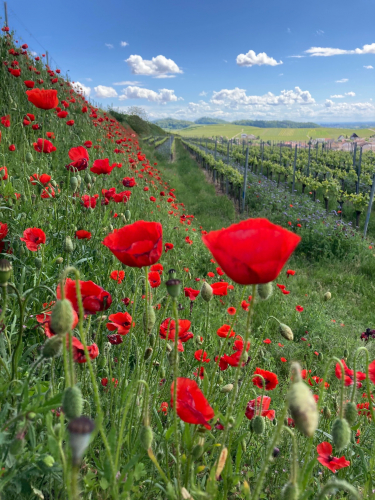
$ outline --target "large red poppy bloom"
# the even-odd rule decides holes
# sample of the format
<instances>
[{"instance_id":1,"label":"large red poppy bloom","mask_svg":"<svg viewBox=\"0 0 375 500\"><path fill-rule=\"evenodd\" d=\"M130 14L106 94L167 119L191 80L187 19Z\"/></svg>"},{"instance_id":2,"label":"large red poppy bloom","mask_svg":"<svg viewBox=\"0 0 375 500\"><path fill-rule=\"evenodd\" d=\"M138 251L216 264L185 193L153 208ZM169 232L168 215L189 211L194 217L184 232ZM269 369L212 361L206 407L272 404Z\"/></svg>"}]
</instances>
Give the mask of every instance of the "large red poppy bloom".
<instances>
[{"instance_id":1,"label":"large red poppy bloom","mask_svg":"<svg viewBox=\"0 0 375 500\"><path fill-rule=\"evenodd\" d=\"M102 174L110 174L113 169L115 166L115 164L111 165L110 166L108 158L104 159L98 159L94 161L93 165L90 169L90 171L99 175Z\"/></svg>"},{"instance_id":2,"label":"large red poppy bloom","mask_svg":"<svg viewBox=\"0 0 375 500\"><path fill-rule=\"evenodd\" d=\"M117 257L119 261L128 266L141 268L139 267L149 266L156 263L159 259L162 253L163 246L162 241L162 224L155 222L146 222L141 220L117 230L116 229L105 238L102 243Z\"/></svg>"},{"instance_id":3,"label":"large red poppy bloom","mask_svg":"<svg viewBox=\"0 0 375 500\"><path fill-rule=\"evenodd\" d=\"M334 457L332 455L332 445L327 442L323 442L317 446L317 451L318 455L317 459L321 464L329 469L334 473L338 470L346 467L350 466L350 461L346 460L344 456L340 458Z\"/></svg>"},{"instance_id":4,"label":"large red poppy bloom","mask_svg":"<svg viewBox=\"0 0 375 500\"><path fill-rule=\"evenodd\" d=\"M25 242L27 248L31 251L38 251L41 244L45 244L46 240L46 236L43 230L39 228L29 228L24 231L23 236L24 237L19 239Z\"/></svg>"},{"instance_id":5,"label":"large red poppy bloom","mask_svg":"<svg viewBox=\"0 0 375 500\"><path fill-rule=\"evenodd\" d=\"M112 298L109 292L106 291L101 287L90 281L79 281L84 310L84 314L96 314L97 312L107 310L110 306L112 302ZM69 300L72 304L73 309L78 313L79 311L76 290L76 281L69 278L66 281L64 288L65 292L65 298ZM59 300L61 296L60 291L60 285L57 286L57 297Z\"/></svg>"},{"instance_id":6,"label":"large red poppy bloom","mask_svg":"<svg viewBox=\"0 0 375 500\"><path fill-rule=\"evenodd\" d=\"M344 370L344 377L345 383L344 381L345 386L350 386L354 384L354 370L352 370L348 368L344 359L341 360ZM357 382L357 386L358 388L362 387L361 381L366 379L366 374L362 372L358 371L356 373ZM335 374L338 379L342 379L342 374L341 367L339 363L337 363L335 369Z\"/></svg>"},{"instance_id":7,"label":"large red poppy bloom","mask_svg":"<svg viewBox=\"0 0 375 500\"><path fill-rule=\"evenodd\" d=\"M177 378L177 390L176 405L177 413L181 420L187 423L198 425L204 425L209 431L211 427L208 423L214 416L214 411L195 381L187 378ZM174 381L171 386L171 407L174 408L174 402L173 398L174 390Z\"/></svg>"},{"instance_id":8,"label":"large red poppy bloom","mask_svg":"<svg viewBox=\"0 0 375 500\"><path fill-rule=\"evenodd\" d=\"M31 184L36 185L38 182L45 186L46 185L48 184L51 179L51 176L47 174L42 174L40 175L36 173L31 176L30 175L30 180Z\"/></svg>"},{"instance_id":9,"label":"large red poppy bloom","mask_svg":"<svg viewBox=\"0 0 375 500\"><path fill-rule=\"evenodd\" d=\"M53 89L35 89L26 91L27 97L28 97L28 101L38 108L46 110L53 109L57 107L59 102L57 95L57 90Z\"/></svg>"},{"instance_id":10,"label":"large red poppy bloom","mask_svg":"<svg viewBox=\"0 0 375 500\"><path fill-rule=\"evenodd\" d=\"M235 336L235 331L234 333L233 328L230 332L230 325L224 324L217 330L217 335L222 338L226 338L228 337L230 338Z\"/></svg>"},{"instance_id":11,"label":"large red poppy bloom","mask_svg":"<svg viewBox=\"0 0 375 500\"><path fill-rule=\"evenodd\" d=\"M75 238L80 239L85 239L90 240L92 235L91 236L91 232L84 230L77 230L75 234Z\"/></svg>"},{"instance_id":12,"label":"large red poppy bloom","mask_svg":"<svg viewBox=\"0 0 375 500\"><path fill-rule=\"evenodd\" d=\"M74 361L80 363L86 363L87 361L84 350L83 345L76 337L72 337L73 357ZM94 359L99 355L99 351L98 346L94 343L91 345L87 346L87 348L90 359ZM69 338L67 341L67 346L69 346L68 341L69 343Z\"/></svg>"},{"instance_id":13,"label":"large red poppy bloom","mask_svg":"<svg viewBox=\"0 0 375 500\"><path fill-rule=\"evenodd\" d=\"M225 282L218 282L210 285L212 289L213 293L213 295L220 296L226 296L228 292L227 292L229 283Z\"/></svg>"},{"instance_id":14,"label":"large red poppy bloom","mask_svg":"<svg viewBox=\"0 0 375 500\"><path fill-rule=\"evenodd\" d=\"M117 333L121 335L125 335L129 333L131 326L132 319L131 315L127 312L124 313L120 312L119 313L113 314L108 317L111 322L107 323L107 329L111 331L117 331Z\"/></svg>"},{"instance_id":15,"label":"large red poppy bloom","mask_svg":"<svg viewBox=\"0 0 375 500\"><path fill-rule=\"evenodd\" d=\"M48 154L52 152L56 151L56 147L49 140L40 138L37 140L38 141L33 143L34 149L35 151L40 153L42 152Z\"/></svg>"},{"instance_id":16,"label":"large red poppy bloom","mask_svg":"<svg viewBox=\"0 0 375 500\"><path fill-rule=\"evenodd\" d=\"M273 390L278 384L278 379L276 374L275 373L258 368L257 367L253 375L260 375L264 378L265 382L265 390ZM253 378L253 384L259 388L263 388L263 381L264 380L259 377L255 376Z\"/></svg>"},{"instance_id":17,"label":"large red poppy bloom","mask_svg":"<svg viewBox=\"0 0 375 500\"><path fill-rule=\"evenodd\" d=\"M7 223L1 223L0 221L0 241L4 239L7 236L8 232L8 227Z\"/></svg>"},{"instance_id":18,"label":"large red poppy bloom","mask_svg":"<svg viewBox=\"0 0 375 500\"><path fill-rule=\"evenodd\" d=\"M189 298L191 302L192 301L195 301L200 292L199 290L195 290L191 288L186 287L185 289L184 287L184 292L185 296Z\"/></svg>"},{"instance_id":19,"label":"large red poppy bloom","mask_svg":"<svg viewBox=\"0 0 375 500\"><path fill-rule=\"evenodd\" d=\"M269 410L271 399L269 396L263 396L262 406L260 409L262 397L260 395L256 400L254 399L248 402L245 413L245 415L250 421L257 414L259 414L259 410L261 409L260 415L263 417L266 417L272 421L275 417L275 410Z\"/></svg>"},{"instance_id":20,"label":"large red poppy bloom","mask_svg":"<svg viewBox=\"0 0 375 500\"><path fill-rule=\"evenodd\" d=\"M170 318L166 318L161 324L159 333L161 338L170 340L174 341L176 332L175 324L175 320ZM192 332L188 331L192 323L188 320L183 319L179 319L178 322L179 323L178 328L178 339L182 342L186 342L194 336Z\"/></svg>"},{"instance_id":21,"label":"large red poppy bloom","mask_svg":"<svg viewBox=\"0 0 375 500\"><path fill-rule=\"evenodd\" d=\"M69 158L74 161L69 164L65 167L72 172L85 170L88 166L89 156L87 150L81 146L77 146L79 147L74 147L69 150Z\"/></svg>"},{"instance_id":22,"label":"large red poppy bloom","mask_svg":"<svg viewBox=\"0 0 375 500\"><path fill-rule=\"evenodd\" d=\"M272 223L266 219L248 219L225 229L214 231L202 236L203 241L210 251L217 262L226 274L235 282L243 285L267 283L273 281L278 275L290 256L297 246L301 237L283 228Z\"/></svg>"},{"instance_id":23,"label":"large red poppy bloom","mask_svg":"<svg viewBox=\"0 0 375 500\"><path fill-rule=\"evenodd\" d=\"M156 288L160 286L161 282L161 278L159 273L156 271L152 271L148 273L148 279L149 283L152 288Z\"/></svg>"},{"instance_id":24,"label":"large red poppy bloom","mask_svg":"<svg viewBox=\"0 0 375 500\"><path fill-rule=\"evenodd\" d=\"M125 177L124 179L123 177L122 183L124 186L130 188L135 186L136 184L134 177Z\"/></svg>"}]
</instances>

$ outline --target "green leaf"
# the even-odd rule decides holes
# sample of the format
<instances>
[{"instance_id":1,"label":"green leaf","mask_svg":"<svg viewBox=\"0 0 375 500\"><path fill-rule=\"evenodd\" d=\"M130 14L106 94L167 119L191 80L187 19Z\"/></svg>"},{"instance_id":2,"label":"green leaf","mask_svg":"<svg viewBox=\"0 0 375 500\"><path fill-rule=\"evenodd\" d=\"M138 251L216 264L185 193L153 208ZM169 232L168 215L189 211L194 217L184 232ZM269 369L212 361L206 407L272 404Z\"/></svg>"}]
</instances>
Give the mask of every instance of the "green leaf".
<instances>
[{"instance_id":1,"label":"green leaf","mask_svg":"<svg viewBox=\"0 0 375 500\"><path fill-rule=\"evenodd\" d=\"M315 458L313 458L307 465L304 472L304 475L301 481L301 491L302 491L307 487L310 477L310 476L315 465L317 463L317 459Z\"/></svg>"},{"instance_id":2,"label":"green leaf","mask_svg":"<svg viewBox=\"0 0 375 500\"><path fill-rule=\"evenodd\" d=\"M102 477L99 483L101 488L104 490L108 489L109 483L105 477Z\"/></svg>"},{"instance_id":3,"label":"green leaf","mask_svg":"<svg viewBox=\"0 0 375 500\"><path fill-rule=\"evenodd\" d=\"M138 463L135 468L134 473L134 477L137 481L141 479L141 477L147 474L147 472L143 463Z\"/></svg>"},{"instance_id":4,"label":"green leaf","mask_svg":"<svg viewBox=\"0 0 375 500\"><path fill-rule=\"evenodd\" d=\"M174 432L174 427L173 425L166 431L165 436L166 441L170 441L169 440Z\"/></svg>"}]
</instances>

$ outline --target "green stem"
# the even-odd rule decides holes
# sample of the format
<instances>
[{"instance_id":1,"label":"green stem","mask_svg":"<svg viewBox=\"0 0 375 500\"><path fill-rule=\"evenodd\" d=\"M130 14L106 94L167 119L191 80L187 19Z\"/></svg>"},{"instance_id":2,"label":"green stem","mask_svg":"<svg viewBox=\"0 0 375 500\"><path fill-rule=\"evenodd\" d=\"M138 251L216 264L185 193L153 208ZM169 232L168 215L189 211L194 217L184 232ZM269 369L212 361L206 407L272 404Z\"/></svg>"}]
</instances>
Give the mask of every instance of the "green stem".
<instances>
[{"instance_id":1,"label":"green stem","mask_svg":"<svg viewBox=\"0 0 375 500\"><path fill-rule=\"evenodd\" d=\"M8 286L12 288L16 293L18 301L19 309L20 313L19 320L19 328L17 342L16 346L13 353L12 360L12 380L16 379L18 361L19 355L19 351L21 347L22 342L23 326L23 322L25 302L23 300L18 290L12 283L8 283Z\"/></svg>"},{"instance_id":2,"label":"green stem","mask_svg":"<svg viewBox=\"0 0 375 500\"><path fill-rule=\"evenodd\" d=\"M178 369L178 349L179 327L178 315L177 306L177 300L173 297L172 305L175 324L174 352L173 365L173 411L175 432L174 433L175 452L176 462L176 473L178 496L180 497L181 486L180 469L180 457L179 444L178 427L177 404L177 391Z\"/></svg>"}]
</instances>

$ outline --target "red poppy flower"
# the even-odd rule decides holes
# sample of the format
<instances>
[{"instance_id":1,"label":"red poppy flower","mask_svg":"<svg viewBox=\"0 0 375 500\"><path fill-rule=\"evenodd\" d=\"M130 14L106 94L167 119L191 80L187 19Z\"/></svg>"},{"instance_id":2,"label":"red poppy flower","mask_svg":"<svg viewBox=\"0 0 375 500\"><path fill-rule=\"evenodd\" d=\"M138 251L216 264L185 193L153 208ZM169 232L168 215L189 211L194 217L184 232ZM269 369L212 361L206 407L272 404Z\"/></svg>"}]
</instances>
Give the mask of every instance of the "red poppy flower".
<instances>
[{"instance_id":1,"label":"red poppy flower","mask_svg":"<svg viewBox=\"0 0 375 500\"><path fill-rule=\"evenodd\" d=\"M231 338L235 336L235 331L234 333L233 328L230 332L230 325L224 324L217 330L217 335L222 338Z\"/></svg>"},{"instance_id":2,"label":"red poppy flower","mask_svg":"<svg viewBox=\"0 0 375 500\"><path fill-rule=\"evenodd\" d=\"M70 149L68 154L70 159L73 160L69 165L66 165L66 168L72 172L85 170L88 166L89 156L87 151L83 146L79 146Z\"/></svg>"},{"instance_id":3,"label":"red poppy flower","mask_svg":"<svg viewBox=\"0 0 375 500\"><path fill-rule=\"evenodd\" d=\"M199 377L202 381L204 378L204 367L202 366L200 366L199 369L198 369L192 374L196 377L200 376Z\"/></svg>"},{"instance_id":4,"label":"red poppy flower","mask_svg":"<svg viewBox=\"0 0 375 500\"><path fill-rule=\"evenodd\" d=\"M156 264L155 264L150 267L150 271L155 271L162 275L164 268L162 264L158 263Z\"/></svg>"},{"instance_id":5,"label":"red poppy flower","mask_svg":"<svg viewBox=\"0 0 375 500\"><path fill-rule=\"evenodd\" d=\"M75 122L73 121L75 120L70 120L65 123L69 126L73 126Z\"/></svg>"},{"instance_id":6,"label":"red poppy flower","mask_svg":"<svg viewBox=\"0 0 375 500\"><path fill-rule=\"evenodd\" d=\"M85 239L90 240L91 238L91 233L89 231L83 230L77 230L75 234L75 238L80 239Z\"/></svg>"},{"instance_id":7,"label":"red poppy flower","mask_svg":"<svg viewBox=\"0 0 375 500\"><path fill-rule=\"evenodd\" d=\"M254 416L259 414L263 417L267 417L271 422L275 417L275 410L269 410L271 399L269 396L263 396L263 402L260 395L256 400L254 399L248 402L245 412L245 416L250 420L254 419ZM262 402L262 408L261 405L261 400Z\"/></svg>"},{"instance_id":8,"label":"red poppy flower","mask_svg":"<svg viewBox=\"0 0 375 500\"><path fill-rule=\"evenodd\" d=\"M68 116L68 112L64 110L63 111L59 111L57 114L57 117L61 119L63 119L67 117Z\"/></svg>"},{"instance_id":9,"label":"red poppy flower","mask_svg":"<svg viewBox=\"0 0 375 500\"><path fill-rule=\"evenodd\" d=\"M247 303L244 299L241 303L241 306L244 311L248 311L250 304L251 303Z\"/></svg>"},{"instance_id":10,"label":"red poppy flower","mask_svg":"<svg viewBox=\"0 0 375 500\"><path fill-rule=\"evenodd\" d=\"M281 362L285 363L286 361L287 363L287 359L283 357L280 358Z\"/></svg>"},{"instance_id":11,"label":"red poppy flower","mask_svg":"<svg viewBox=\"0 0 375 500\"><path fill-rule=\"evenodd\" d=\"M57 107L59 102L57 95L57 90L51 89L35 89L26 91L28 101L38 108L46 110L53 109Z\"/></svg>"},{"instance_id":12,"label":"red poppy flower","mask_svg":"<svg viewBox=\"0 0 375 500\"><path fill-rule=\"evenodd\" d=\"M278 380L277 375L272 372L268 371L258 368L257 367L253 375L260 375L264 378L265 382L265 390L273 390L278 384ZM253 380L253 384L259 388L263 388L263 381L260 377L254 376Z\"/></svg>"},{"instance_id":13,"label":"red poppy flower","mask_svg":"<svg viewBox=\"0 0 375 500\"><path fill-rule=\"evenodd\" d=\"M41 184L46 185L47 185L51 179L51 176L47 174L42 174L40 175L36 173L31 176L30 175L30 180L31 184L36 185L38 180Z\"/></svg>"},{"instance_id":14,"label":"red poppy flower","mask_svg":"<svg viewBox=\"0 0 375 500\"><path fill-rule=\"evenodd\" d=\"M369 367L369 377L373 384L374 383L375 385L375 360L370 363L368 369Z\"/></svg>"},{"instance_id":15,"label":"red poppy flower","mask_svg":"<svg viewBox=\"0 0 375 500\"><path fill-rule=\"evenodd\" d=\"M280 284L276 284L276 286L281 290L283 290L287 287L284 285Z\"/></svg>"},{"instance_id":16,"label":"red poppy flower","mask_svg":"<svg viewBox=\"0 0 375 500\"><path fill-rule=\"evenodd\" d=\"M0 178L3 180L7 180L8 178L8 174L7 167L5 166L1 167L0 168ZM1 135L0 137L1 139Z\"/></svg>"},{"instance_id":17,"label":"red poppy flower","mask_svg":"<svg viewBox=\"0 0 375 500\"><path fill-rule=\"evenodd\" d=\"M296 309L297 312L303 312L304 308L302 306L298 305L297 305L295 309Z\"/></svg>"},{"instance_id":18,"label":"red poppy flower","mask_svg":"<svg viewBox=\"0 0 375 500\"><path fill-rule=\"evenodd\" d=\"M177 413L181 420L187 423L198 425L204 425L209 431L212 426L207 423L214 417L214 411L206 399L195 381L187 378L178 377L177 382L176 407ZM171 386L171 407L174 408L174 403L173 399L174 391L174 381Z\"/></svg>"},{"instance_id":19,"label":"red poppy flower","mask_svg":"<svg viewBox=\"0 0 375 500\"><path fill-rule=\"evenodd\" d=\"M191 288L184 288L184 292L186 297L188 297L191 301L195 301L200 292L199 290L195 290Z\"/></svg>"},{"instance_id":20,"label":"red poppy flower","mask_svg":"<svg viewBox=\"0 0 375 500\"><path fill-rule=\"evenodd\" d=\"M275 279L297 246L301 238L294 233L272 223L266 219L249 219L224 229L211 232L201 238L225 273L235 282L243 285L269 283Z\"/></svg>"},{"instance_id":21,"label":"red poppy flower","mask_svg":"<svg viewBox=\"0 0 375 500\"><path fill-rule=\"evenodd\" d=\"M40 153L42 152L48 154L52 152L56 151L56 148L49 140L40 138L35 142L33 143L34 149L35 151Z\"/></svg>"},{"instance_id":22,"label":"red poppy flower","mask_svg":"<svg viewBox=\"0 0 375 500\"><path fill-rule=\"evenodd\" d=\"M10 115L6 115L6 116L1 117L1 123L4 127L9 128L11 124L10 119Z\"/></svg>"},{"instance_id":23,"label":"red poppy flower","mask_svg":"<svg viewBox=\"0 0 375 500\"><path fill-rule=\"evenodd\" d=\"M344 456L340 458L334 457L332 455L332 448L331 444L327 442L323 442L317 446L317 451L318 455L317 459L321 464L329 469L334 473L338 470L350 466L350 461L346 460Z\"/></svg>"},{"instance_id":24,"label":"red poppy flower","mask_svg":"<svg viewBox=\"0 0 375 500\"><path fill-rule=\"evenodd\" d=\"M290 291L288 291L285 289L281 289L281 292L285 295L291 294L290 293Z\"/></svg>"},{"instance_id":25,"label":"red poppy flower","mask_svg":"<svg viewBox=\"0 0 375 500\"><path fill-rule=\"evenodd\" d=\"M159 259L162 253L163 244L162 243L162 224L155 222L146 222L141 220L110 233L102 242L122 263L131 267L139 267L149 266L156 263Z\"/></svg>"},{"instance_id":26,"label":"red poppy flower","mask_svg":"<svg viewBox=\"0 0 375 500\"><path fill-rule=\"evenodd\" d=\"M109 165L109 160L110 159L107 158L103 159L98 159L94 161L93 165L90 169L90 171L98 175L105 174L110 174L114 167L115 167L114 163L113 165Z\"/></svg>"},{"instance_id":27,"label":"red poppy flower","mask_svg":"<svg viewBox=\"0 0 375 500\"><path fill-rule=\"evenodd\" d=\"M123 177L122 183L124 186L130 188L135 186L136 184L134 177L125 177L124 179Z\"/></svg>"},{"instance_id":28,"label":"red poppy flower","mask_svg":"<svg viewBox=\"0 0 375 500\"><path fill-rule=\"evenodd\" d=\"M295 271L293 270L288 270L286 271L287 277L288 279L290 275L294 276L295 275Z\"/></svg>"},{"instance_id":29,"label":"red poppy flower","mask_svg":"<svg viewBox=\"0 0 375 500\"><path fill-rule=\"evenodd\" d=\"M148 279L149 283L152 288L156 288L160 286L161 282L161 278L159 273L155 271L152 271L148 273Z\"/></svg>"},{"instance_id":30,"label":"red poppy flower","mask_svg":"<svg viewBox=\"0 0 375 500\"><path fill-rule=\"evenodd\" d=\"M25 242L27 248L31 251L38 251L41 244L45 244L46 238L46 236L43 230L38 228L29 228L24 231L23 236L24 237L19 239Z\"/></svg>"},{"instance_id":31,"label":"red poppy flower","mask_svg":"<svg viewBox=\"0 0 375 500\"><path fill-rule=\"evenodd\" d=\"M152 196L149 198L151 202L156 202L156 198L153 196Z\"/></svg>"},{"instance_id":32,"label":"red poppy flower","mask_svg":"<svg viewBox=\"0 0 375 500\"><path fill-rule=\"evenodd\" d=\"M268 339L263 340L263 343L267 344L271 344L272 341L271 340L267 338Z\"/></svg>"},{"instance_id":33,"label":"red poppy flower","mask_svg":"<svg viewBox=\"0 0 375 500\"><path fill-rule=\"evenodd\" d=\"M195 351L194 356L196 360L207 363L211 360L208 358L207 357L207 352L202 349L198 349L200 350Z\"/></svg>"},{"instance_id":34,"label":"red poppy flower","mask_svg":"<svg viewBox=\"0 0 375 500\"><path fill-rule=\"evenodd\" d=\"M8 227L7 223L1 223L0 221L0 241L4 239L7 236L8 232Z\"/></svg>"},{"instance_id":35,"label":"red poppy flower","mask_svg":"<svg viewBox=\"0 0 375 500\"><path fill-rule=\"evenodd\" d=\"M161 323L159 332L161 338L174 341L176 332L175 323L175 319L167 318ZM178 337L179 341L183 342L187 342L189 340L194 337L193 333L188 331L192 323L188 320L182 319L178 319Z\"/></svg>"},{"instance_id":36,"label":"red poppy flower","mask_svg":"<svg viewBox=\"0 0 375 500\"><path fill-rule=\"evenodd\" d=\"M79 281L84 311L84 314L95 314L98 312L103 311L109 308L112 302L112 298L110 294L101 287L90 281ZM73 309L78 313L79 311L76 290L76 283L74 279L67 278L64 288L65 292L65 296L72 304ZM61 299L60 288L60 283L57 288L57 298Z\"/></svg>"},{"instance_id":37,"label":"red poppy flower","mask_svg":"<svg viewBox=\"0 0 375 500\"><path fill-rule=\"evenodd\" d=\"M110 277L113 280L117 281L118 285L119 283L120 285L125 277L125 272L123 271L118 271L116 270L111 272Z\"/></svg>"},{"instance_id":38,"label":"red poppy flower","mask_svg":"<svg viewBox=\"0 0 375 500\"><path fill-rule=\"evenodd\" d=\"M86 363L87 361L86 357L85 356L83 345L77 338L73 337L72 338L73 354L73 358L75 362L82 363ZM87 348L90 359L94 359L99 355L99 351L98 346L94 343L91 345L87 346Z\"/></svg>"},{"instance_id":39,"label":"red poppy flower","mask_svg":"<svg viewBox=\"0 0 375 500\"><path fill-rule=\"evenodd\" d=\"M33 89L35 85L35 82L33 81L28 80L24 81L25 86L30 89Z\"/></svg>"},{"instance_id":40,"label":"red poppy flower","mask_svg":"<svg viewBox=\"0 0 375 500\"><path fill-rule=\"evenodd\" d=\"M227 310L228 314L230 315L234 315L236 312L236 308L234 307L229 307Z\"/></svg>"},{"instance_id":41,"label":"red poppy flower","mask_svg":"<svg viewBox=\"0 0 375 500\"><path fill-rule=\"evenodd\" d=\"M220 267L217 267L216 270L218 275L220 276L224 275L224 273Z\"/></svg>"},{"instance_id":42,"label":"red poppy flower","mask_svg":"<svg viewBox=\"0 0 375 500\"><path fill-rule=\"evenodd\" d=\"M118 345L122 343L123 341L123 339L121 335L117 334L110 334L112 335L107 335L107 338L109 342L113 345Z\"/></svg>"},{"instance_id":43,"label":"red poppy flower","mask_svg":"<svg viewBox=\"0 0 375 500\"><path fill-rule=\"evenodd\" d=\"M166 414L168 410L168 406L169 406L167 402L162 402L160 406L160 409L157 411L161 411L165 414Z\"/></svg>"},{"instance_id":44,"label":"red poppy flower","mask_svg":"<svg viewBox=\"0 0 375 500\"><path fill-rule=\"evenodd\" d=\"M8 149L12 152L16 150L16 146L13 144L11 144Z\"/></svg>"},{"instance_id":45,"label":"red poppy flower","mask_svg":"<svg viewBox=\"0 0 375 500\"><path fill-rule=\"evenodd\" d=\"M127 335L129 332L131 327L132 319L131 315L127 312L124 313L120 312L115 314L111 314L109 317L110 322L106 325L108 330L113 331L117 330L117 334L122 335Z\"/></svg>"},{"instance_id":46,"label":"red poppy flower","mask_svg":"<svg viewBox=\"0 0 375 500\"><path fill-rule=\"evenodd\" d=\"M344 359L341 359L342 364L344 369L344 374L345 386L349 386L353 385L354 381L354 370L352 370L348 368ZM366 374L362 372L357 371L356 374L357 382L357 386L358 388L362 387L361 381L366 379ZM338 379L341 379L342 377L341 367L339 363L337 363L335 369L335 374Z\"/></svg>"},{"instance_id":47,"label":"red poppy flower","mask_svg":"<svg viewBox=\"0 0 375 500\"><path fill-rule=\"evenodd\" d=\"M89 140L84 142L84 146L88 149L92 147L92 141Z\"/></svg>"},{"instance_id":48,"label":"red poppy flower","mask_svg":"<svg viewBox=\"0 0 375 500\"><path fill-rule=\"evenodd\" d=\"M88 195L83 195L81 198L83 206L87 208L95 208L96 206L98 195L95 195L91 197Z\"/></svg>"},{"instance_id":49,"label":"red poppy flower","mask_svg":"<svg viewBox=\"0 0 375 500\"><path fill-rule=\"evenodd\" d=\"M228 284L227 282L220 282L216 283L210 284L213 291L213 295L220 296L227 296Z\"/></svg>"}]
</instances>

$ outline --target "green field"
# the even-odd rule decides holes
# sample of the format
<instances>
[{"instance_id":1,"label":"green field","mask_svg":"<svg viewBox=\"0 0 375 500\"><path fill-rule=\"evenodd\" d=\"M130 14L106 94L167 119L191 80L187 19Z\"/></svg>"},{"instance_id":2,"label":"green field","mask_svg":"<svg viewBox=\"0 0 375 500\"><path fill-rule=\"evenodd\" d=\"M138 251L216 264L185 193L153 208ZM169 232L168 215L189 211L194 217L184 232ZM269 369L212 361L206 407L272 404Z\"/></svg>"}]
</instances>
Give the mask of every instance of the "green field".
<instances>
[{"instance_id":1,"label":"green field","mask_svg":"<svg viewBox=\"0 0 375 500\"><path fill-rule=\"evenodd\" d=\"M354 132L360 137L367 138L375 134L375 130L365 129L358 129L316 128L311 129L299 128L263 128L226 124L216 124L214 125L197 125L183 129L173 130L173 132L182 136L189 137L199 136L202 137L210 137L221 136L229 138L240 137L241 133L252 134L264 140L287 141L305 141L311 138L326 138L337 139L340 135L349 136Z\"/></svg>"}]
</instances>

